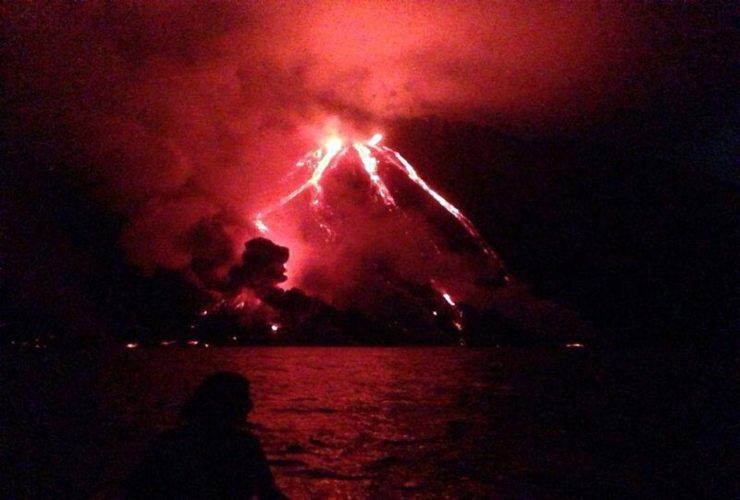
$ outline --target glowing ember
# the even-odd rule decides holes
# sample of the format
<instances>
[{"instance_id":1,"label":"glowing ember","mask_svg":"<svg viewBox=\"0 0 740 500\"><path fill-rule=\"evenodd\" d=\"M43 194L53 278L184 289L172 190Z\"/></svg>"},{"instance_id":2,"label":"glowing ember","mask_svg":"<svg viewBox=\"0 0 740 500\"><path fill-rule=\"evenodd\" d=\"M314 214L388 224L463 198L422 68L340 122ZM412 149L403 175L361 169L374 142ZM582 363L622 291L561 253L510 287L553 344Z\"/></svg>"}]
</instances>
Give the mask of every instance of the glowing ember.
<instances>
[{"instance_id":1,"label":"glowing ember","mask_svg":"<svg viewBox=\"0 0 740 500\"><path fill-rule=\"evenodd\" d=\"M442 293L442 296L446 302L450 305L454 307L456 304L449 294L445 292L446 293Z\"/></svg>"},{"instance_id":2,"label":"glowing ember","mask_svg":"<svg viewBox=\"0 0 740 500\"><path fill-rule=\"evenodd\" d=\"M575 343L568 343L565 345L567 349L568 348L577 348L575 349L585 348L585 345L581 343L577 343L577 342Z\"/></svg>"},{"instance_id":3,"label":"glowing ember","mask_svg":"<svg viewBox=\"0 0 740 500\"><path fill-rule=\"evenodd\" d=\"M267 233L268 232L268 228L262 221L259 216L255 219L255 224L259 231L263 233Z\"/></svg>"},{"instance_id":4,"label":"glowing ember","mask_svg":"<svg viewBox=\"0 0 740 500\"><path fill-rule=\"evenodd\" d=\"M271 327L271 331L273 332L277 332L279 330L279 326L275 324L272 324Z\"/></svg>"},{"instance_id":5,"label":"glowing ember","mask_svg":"<svg viewBox=\"0 0 740 500\"><path fill-rule=\"evenodd\" d=\"M325 147L327 154L333 156L341 150L343 143L341 139L337 137L332 137L326 141Z\"/></svg>"},{"instance_id":6,"label":"glowing ember","mask_svg":"<svg viewBox=\"0 0 740 500\"><path fill-rule=\"evenodd\" d=\"M366 143L370 146L375 146L380 143L380 142L383 138L383 134L377 133L372 136L372 138Z\"/></svg>"},{"instance_id":7,"label":"glowing ember","mask_svg":"<svg viewBox=\"0 0 740 500\"><path fill-rule=\"evenodd\" d=\"M139 347L139 344L136 342L131 342L126 344L126 348L129 349L135 349Z\"/></svg>"}]
</instances>

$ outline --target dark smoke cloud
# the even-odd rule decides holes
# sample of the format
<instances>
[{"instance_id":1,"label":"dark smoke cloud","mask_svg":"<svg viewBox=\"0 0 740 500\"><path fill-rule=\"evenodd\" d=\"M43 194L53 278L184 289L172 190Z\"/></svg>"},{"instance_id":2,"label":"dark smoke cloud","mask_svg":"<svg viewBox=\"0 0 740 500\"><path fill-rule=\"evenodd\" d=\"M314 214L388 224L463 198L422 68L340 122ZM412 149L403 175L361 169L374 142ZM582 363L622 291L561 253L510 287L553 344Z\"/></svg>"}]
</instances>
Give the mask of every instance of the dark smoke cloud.
<instances>
[{"instance_id":1,"label":"dark smoke cloud","mask_svg":"<svg viewBox=\"0 0 740 500\"><path fill-rule=\"evenodd\" d=\"M229 278L225 287L227 291L236 292L246 288L254 291L258 297L263 297L276 289L277 285L287 280L285 264L289 257L289 249L264 238L255 238L246 242L244 251L241 257L241 263L229 269Z\"/></svg>"},{"instance_id":2,"label":"dark smoke cloud","mask_svg":"<svg viewBox=\"0 0 740 500\"><path fill-rule=\"evenodd\" d=\"M340 119L344 130L365 132L384 120L425 115L481 122L533 133L586 130L617 113L649 102L655 92L698 85L686 71L683 45L675 41L671 23L695 25L695 35L719 16L687 7L655 7L598 2L310 2L56 2L12 2L2 7L2 71L6 116L17 135L36 140L101 201L128 220L120 240L130 260L147 271L160 267L210 275L251 235L247 222L254 212L278 196L276 187L296 158L312 148Z\"/></svg>"},{"instance_id":3,"label":"dark smoke cloud","mask_svg":"<svg viewBox=\"0 0 740 500\"><path fill-rule=\"evenodd\" d=\"M199 222L188 231L183 241L183 246L192 254L190 268L201 283L211 288L219 281L218 272L233 261L236 252L234 248L235 237L227 231L230 221L222 213L208 219L204 219Z\"/></svg>"}]
</instances>

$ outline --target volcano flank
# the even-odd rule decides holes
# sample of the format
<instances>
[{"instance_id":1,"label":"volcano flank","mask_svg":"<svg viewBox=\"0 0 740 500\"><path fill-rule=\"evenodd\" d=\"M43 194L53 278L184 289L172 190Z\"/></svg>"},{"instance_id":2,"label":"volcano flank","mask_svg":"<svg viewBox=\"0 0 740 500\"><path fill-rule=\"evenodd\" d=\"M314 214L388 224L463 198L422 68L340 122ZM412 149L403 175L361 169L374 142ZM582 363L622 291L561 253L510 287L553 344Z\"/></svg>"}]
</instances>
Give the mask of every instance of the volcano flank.
<instances>
[{"instance_id":1,"label":"volcano flank","mask_svg":"<svg viewBox=\"0 0 740 500\"><path fill-rule=\"evenodd\" d=\"M273 310L269 315L280 325L287 323L279 317L284 303L283 294L298 293L336 311L352 311L408 340L432 339L436 342L465 342L465 308L483 310L492 307L511 281L501 260L482 238L473 224L462 212L426 183L410 163L394 150L378 145L381 136L377 135L369 141L344 144L337 137L296 163L296 169L287 181L295 185L290 193L256 215L254 225L261 238L247 242L242 265L231 269L231 298L225 302L244 308L243 289L234 294L233 276L250 275L248 254L253 253L257 240L275 245L276 261L266 267L287 268L287 286L295 287L286 292L275 283L270 294L256 291L257 298L270 304Z\"/></svg>"}]
</instances>

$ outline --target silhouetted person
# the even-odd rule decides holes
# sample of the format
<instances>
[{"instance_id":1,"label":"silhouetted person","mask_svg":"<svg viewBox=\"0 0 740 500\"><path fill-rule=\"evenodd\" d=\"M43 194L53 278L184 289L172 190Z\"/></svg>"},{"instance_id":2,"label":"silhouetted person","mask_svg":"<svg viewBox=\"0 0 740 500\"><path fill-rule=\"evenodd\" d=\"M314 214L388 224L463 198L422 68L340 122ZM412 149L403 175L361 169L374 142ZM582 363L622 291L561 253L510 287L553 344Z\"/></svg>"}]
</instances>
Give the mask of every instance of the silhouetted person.
<instances>
[{"instance_id":1,"label":"silhouetted person","mask_svg":"<svg viewBox=\"0 0 740 500\"><path fill-rule=\"evenodd\" d=\"M253 406L249 393L249 384L246 378L234 373L220 372L209 377L203 382L183 408L180 414L186 422L182 427L163 433L155 439L142 462L129 478L127 488L128 498L156 498L281 499L285 498L277 489L258 439L253 434L242 428L248 413Z\"/></svg>"}]
</instances>

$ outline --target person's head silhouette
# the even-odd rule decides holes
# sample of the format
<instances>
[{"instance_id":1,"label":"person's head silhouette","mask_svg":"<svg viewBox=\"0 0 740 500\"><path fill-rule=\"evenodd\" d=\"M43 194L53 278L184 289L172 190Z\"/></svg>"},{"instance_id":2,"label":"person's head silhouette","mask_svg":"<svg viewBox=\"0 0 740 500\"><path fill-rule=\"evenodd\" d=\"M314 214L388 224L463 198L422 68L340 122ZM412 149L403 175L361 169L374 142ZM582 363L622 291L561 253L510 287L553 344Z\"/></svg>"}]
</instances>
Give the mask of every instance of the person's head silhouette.
<instances>
[{"instance_id":1,"label":"person's head silhouette","mask_svg":"<svg viewBox=\"0 0 740 500\"><path fill-rule=\"evenodd\" d=\"M217 372L204 380L184 406L180 414L187 422L211 425L238 425L243 423L253 406L249 392L249 383L246 378L236 373L228 372Z\"/></svg>"},{"instance_id":2,"label":"person's head silhouette","mask_svg":"<svg viewBox=\"0 0 740 500\"><path fill-rule=\"evenodd\" d=\"M139 464L129 478L126 485L128 498L136 499L179 498L242 498L281 499L285 498L277 488L265 454L258 439L248 429L240 427L252 407L248 379L236 373L218 372L206 378L183 407L180 414L187 424L164 432L155 438Z\"/></svg>"}]
</instances>

